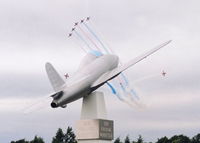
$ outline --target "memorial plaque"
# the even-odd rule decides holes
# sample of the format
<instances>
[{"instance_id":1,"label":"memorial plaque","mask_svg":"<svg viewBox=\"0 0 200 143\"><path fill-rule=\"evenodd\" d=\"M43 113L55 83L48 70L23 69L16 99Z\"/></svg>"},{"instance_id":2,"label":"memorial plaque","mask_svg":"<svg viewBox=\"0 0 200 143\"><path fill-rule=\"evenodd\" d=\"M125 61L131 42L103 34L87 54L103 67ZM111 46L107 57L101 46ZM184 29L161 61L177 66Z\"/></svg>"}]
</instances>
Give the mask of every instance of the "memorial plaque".
<instances>
[{"instance_id":1,"label":"memorial plaque","mask_svg":"<svg viewBox=\"0 0 200 143\"><path fill-rule=\"evenodd\" d=\"M77 139L80 140L97 140L95 139L104 140L113 140L113 121L109 120L97 119L92 119L88 120L82 120L78 121L76 125L77 125L76 129L77 129L76 133L77 135Z\"/></svg>"},{"instance_id":2,"label":"memorial plaque","mask_svg":"<svg viewBox=\"0 0 200 143\"><path fill-rule=\"evenodd\" d=\"M100 119L99 122L99 138L103 140L113 140L113 121L109 120L104 120Z\"/></svg>"}]
</instances>

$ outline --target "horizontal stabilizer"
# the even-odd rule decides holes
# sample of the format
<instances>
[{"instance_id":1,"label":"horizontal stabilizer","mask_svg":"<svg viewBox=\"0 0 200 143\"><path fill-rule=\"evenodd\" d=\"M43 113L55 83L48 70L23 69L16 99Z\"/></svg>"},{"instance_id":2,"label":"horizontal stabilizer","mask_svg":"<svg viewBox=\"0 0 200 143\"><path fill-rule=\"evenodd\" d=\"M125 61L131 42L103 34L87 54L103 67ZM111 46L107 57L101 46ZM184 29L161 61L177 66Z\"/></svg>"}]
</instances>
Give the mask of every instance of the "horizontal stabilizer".
<instances>
[{"instance_id":1,"label":"horizontal stabilizer","mask_svg":"<svg viewBox=\"0 0 200 143\"><path fill-rule=\"evenodd\" d=\"M116 68L111 71L108 72L104 74L95 82L94 83L92 86L93 88L98 87L98 85L104 84L106 82L114 78L120 74L122 72L132 66L141 61L150 55L154 53L165 46L171 42L171 40L170 40L166 42L160 45L159 45L156 47L141 55L137 57L122 65Z\"/></svg>"},{"instance_id":2,"label":"horizontal stabilizer","mask_svg":"<svg viewBox=\"0 0 200 143\"><path fill-rule=\"evenodd\" d=\"M53 88L55 92L56 92L60 91L62 87L65 83L64 81L57 72L54 68L50 63L46 63L45 66L46 70L49 80L50 81Z\"/></svg>"}]
</instances>

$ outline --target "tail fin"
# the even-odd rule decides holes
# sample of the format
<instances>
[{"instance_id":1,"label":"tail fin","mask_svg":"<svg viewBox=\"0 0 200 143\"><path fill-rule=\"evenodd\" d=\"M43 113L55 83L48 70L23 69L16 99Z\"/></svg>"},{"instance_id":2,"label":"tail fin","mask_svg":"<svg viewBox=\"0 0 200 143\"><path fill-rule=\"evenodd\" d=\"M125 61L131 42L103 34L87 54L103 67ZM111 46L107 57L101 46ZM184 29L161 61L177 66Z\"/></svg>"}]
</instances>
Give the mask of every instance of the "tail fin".
<instances>
[{"instance_id":1,"label":"tail fin","mask_svg":"<svg viewBox=\"0 0 200 143\"><path fill-rule=\"evenodd\" d=\"M50 81L52 86L55 91L56 92L60 91L62 86L65 84L64 80L63 80L54 68L50 63L46 63L45 66L46 70L49 80Z\"/></svg>"}]
</instances>

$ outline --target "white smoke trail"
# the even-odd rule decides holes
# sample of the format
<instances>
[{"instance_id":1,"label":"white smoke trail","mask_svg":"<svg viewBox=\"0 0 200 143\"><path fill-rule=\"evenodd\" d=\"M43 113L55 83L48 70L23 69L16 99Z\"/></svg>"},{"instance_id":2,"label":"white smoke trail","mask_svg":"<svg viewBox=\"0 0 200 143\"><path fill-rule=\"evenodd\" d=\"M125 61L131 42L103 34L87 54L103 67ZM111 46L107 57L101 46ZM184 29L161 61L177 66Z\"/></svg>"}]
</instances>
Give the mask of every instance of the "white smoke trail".
<instances>
[{"instance_id":1,"label":"white smoke trail","mask_svg":"<svg viewBox=\"0 0 200 143\"><path fill-rule=\"evenodd\" d=\"M136 84L145 80L152 79L150 78L155 78L161 76L161 74L155 73L157 74L153 74L142 77L136 80L134 80L135 85Z\"/></svg>"}]
</instances>

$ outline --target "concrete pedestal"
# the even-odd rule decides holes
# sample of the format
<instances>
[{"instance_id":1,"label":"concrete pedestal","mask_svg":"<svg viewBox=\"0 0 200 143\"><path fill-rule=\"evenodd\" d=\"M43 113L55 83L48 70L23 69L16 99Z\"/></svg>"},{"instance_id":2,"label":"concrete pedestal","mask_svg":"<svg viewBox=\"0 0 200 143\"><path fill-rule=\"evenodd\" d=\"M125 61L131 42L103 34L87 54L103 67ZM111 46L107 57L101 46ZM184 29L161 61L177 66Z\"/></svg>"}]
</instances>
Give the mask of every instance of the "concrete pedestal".
<instances>
[{"instance_id":1,"label":"concrete pedestal","mask_svg":"<svg viewBox=\"0 0 200 143\"><path fill-rule=\"evenodd\" d=\"M82 108L81 113L81 120L78 121L76 125L76 133L78 141L78 143L111 143L111 142L113 139L113 133L114 135L113 126L113 121L111 120L107 120L107 113L104 98L104 96L102 92L95 92L83 98Z\"/></svg>"}]
</instances>

